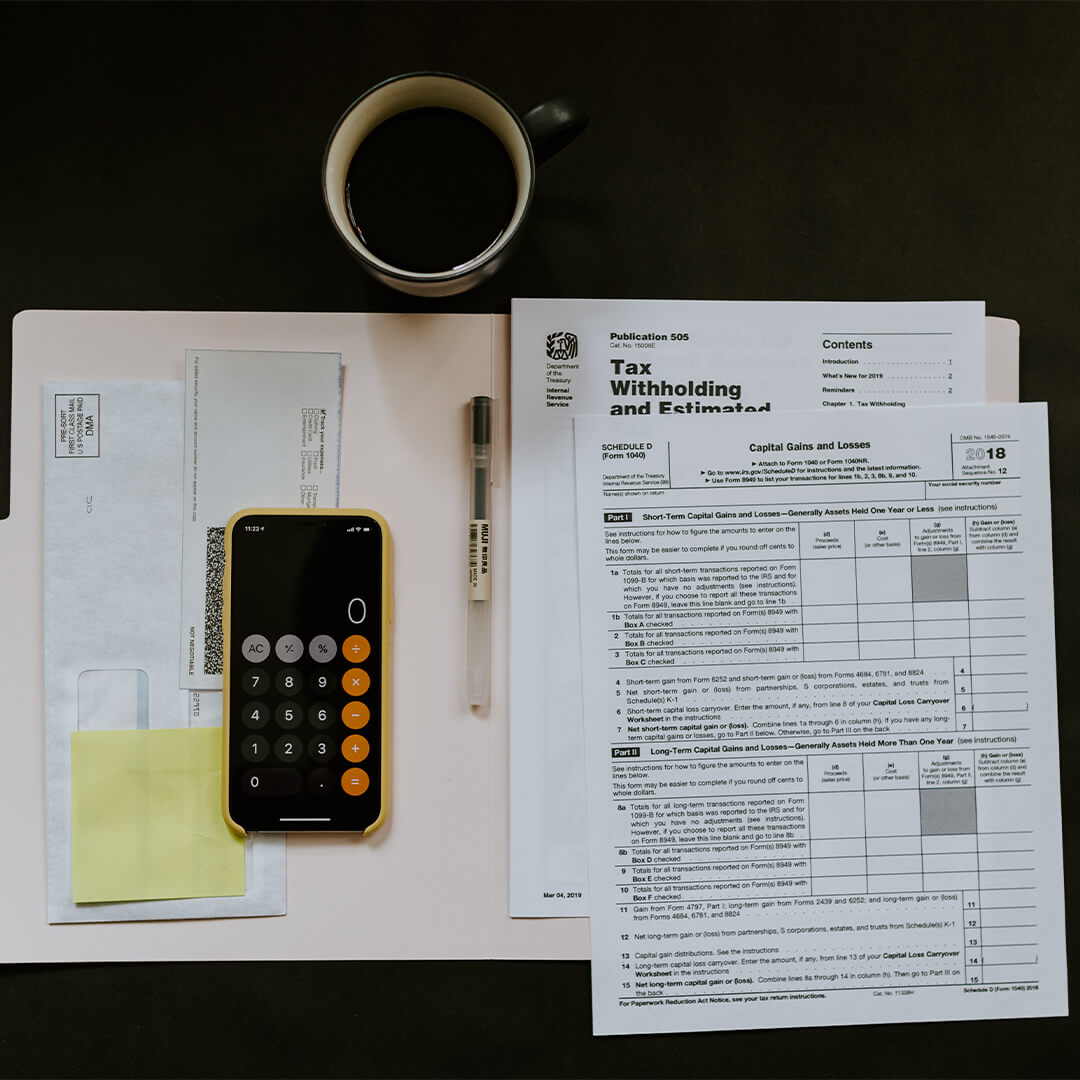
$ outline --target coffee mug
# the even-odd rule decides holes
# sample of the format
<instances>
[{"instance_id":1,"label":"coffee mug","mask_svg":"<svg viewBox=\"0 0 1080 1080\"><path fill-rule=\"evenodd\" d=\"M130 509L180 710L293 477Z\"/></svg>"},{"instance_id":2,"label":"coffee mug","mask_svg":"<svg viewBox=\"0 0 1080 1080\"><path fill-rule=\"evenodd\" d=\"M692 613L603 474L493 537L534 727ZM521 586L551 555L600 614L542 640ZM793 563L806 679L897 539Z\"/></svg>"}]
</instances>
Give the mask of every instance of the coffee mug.
<instances>
[{"instance_id":1,"label":"coffee mug","mask_svg":"<svg viewBox=\"0 0 1080 1080\"><path fill-rule=\"evenodd\" d=\"M571 97L551 98L520 117L489 89L459 76L434 71L396 76L371 88L349 107L332 131L324 156L322 174L324 200L335 229L362 266L385 285L410 294L433 297L459 294L487 279L503 264L520 234L533 200L536 166L574 139L587 126L587 117Z\"/></svg>"}]
</instances>

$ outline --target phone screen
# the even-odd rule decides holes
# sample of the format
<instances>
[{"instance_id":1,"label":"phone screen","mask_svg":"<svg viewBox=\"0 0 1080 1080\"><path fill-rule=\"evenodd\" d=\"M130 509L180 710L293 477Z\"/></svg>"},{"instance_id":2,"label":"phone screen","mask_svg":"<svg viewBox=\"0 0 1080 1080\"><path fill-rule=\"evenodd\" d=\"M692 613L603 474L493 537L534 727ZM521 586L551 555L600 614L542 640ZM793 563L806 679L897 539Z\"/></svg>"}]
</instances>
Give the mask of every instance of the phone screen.
<instances>
[{"instance_id":1,"label":"phone screen","mask_svg":"<svg viewBox=\"0 0 1080 1080\"><path fill-rule=\"evenodd\" d=\"M380 518L366 514L251 513L234 518L230 534L226 599L226 689L229 815L244 831L286 831L367 830L381 822L385 807L385 700L387 538Z\"/></svg>"}]
</instances>

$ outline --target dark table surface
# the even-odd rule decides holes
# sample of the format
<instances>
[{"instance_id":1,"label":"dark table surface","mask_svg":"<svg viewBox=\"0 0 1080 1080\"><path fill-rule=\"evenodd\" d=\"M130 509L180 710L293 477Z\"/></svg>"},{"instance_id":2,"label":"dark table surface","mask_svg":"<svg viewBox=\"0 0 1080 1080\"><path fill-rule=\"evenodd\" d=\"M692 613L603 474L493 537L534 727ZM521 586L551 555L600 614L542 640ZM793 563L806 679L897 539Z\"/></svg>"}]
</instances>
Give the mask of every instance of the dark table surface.
<instances>
[{"instance_id":1,"label":"dark table surface","mask_svg":"<svg viewBox=\"0 0 1080 1080\"><path fill-rule=\"evenodd\" d=\"M1049 401L1067 889L1077 865L1076 789L1067 781L1078 747L1070 680L1080 640L1072 614L1080 599L1067 552L1076 547L1079 391L1073 369L1080 337L1080 7L1075 4L498 3L6 4L0 7L0 300L8 320L22 308L508 312L511 296L879 300L986 299L988 311L1021 323L1021 399ZM886 1026L593 1039L586 962L265 963L16 966L0 969L0 1074L12 1076L1040 1076L1080 1074L1080 1032L1066 1019ZM325 219L317 175L331 124L361 90L394 73L425 68L457 72L492 87L519 110L562 90L587 101L593 124L578 142L543 167L529 230L510 263L492 282L453 300L417 301L377 286L355 266ZM10 342L0 352L0 408L7 409ZM6 514L7 414L2 413L3 499Z\"/></svg>"}]
</instances>

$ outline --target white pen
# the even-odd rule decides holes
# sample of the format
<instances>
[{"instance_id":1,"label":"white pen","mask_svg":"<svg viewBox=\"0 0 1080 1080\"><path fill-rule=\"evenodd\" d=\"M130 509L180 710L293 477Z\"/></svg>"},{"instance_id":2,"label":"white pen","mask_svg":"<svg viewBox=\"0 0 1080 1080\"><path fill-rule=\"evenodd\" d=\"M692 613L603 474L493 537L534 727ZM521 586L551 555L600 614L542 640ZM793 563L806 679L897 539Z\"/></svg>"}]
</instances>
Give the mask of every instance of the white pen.
<instances>
[{"instance_id":1,"label":"white pen","mask_svg":"<svg viewBox=\"0 0 1080 1080\"><path fill-rule=\"evenodd\" d=\"M466 698L470 705L488 704L490 687L491 641L490 548L490 508L492 401L488 396L476 396L470 403L471 448L469 481L470 493L468 564L468 604Z\"/></svg>"}]
</instances>

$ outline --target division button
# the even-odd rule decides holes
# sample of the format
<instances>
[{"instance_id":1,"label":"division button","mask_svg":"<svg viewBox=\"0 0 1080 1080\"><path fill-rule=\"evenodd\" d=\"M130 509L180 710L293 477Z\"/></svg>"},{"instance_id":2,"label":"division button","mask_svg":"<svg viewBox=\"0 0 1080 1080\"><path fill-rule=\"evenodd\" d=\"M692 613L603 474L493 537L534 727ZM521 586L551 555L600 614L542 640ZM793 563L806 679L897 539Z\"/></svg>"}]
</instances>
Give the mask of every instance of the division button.
<instances>
[{"instance_id":1,"label":"division button","mask_svg":"<svg viewBox=\"0 0 1080 1080\"><path fill-rule=\"evenodd\" d=\"M370 718L370 709L362 702L349 702L342 710L342 719L346 726L354 730L362 729L368 722Z\"/></svg>"},{"instance_id":2,"label":"division button","mask_svg":"<svg viewBox=\"0 0 1080 1080\"><path fill-rule=\"evenodd\" d=\"M370 686L370 676L361 668L349 668L342 677L342 686L346 693L356 697L365 693Z\"/></svg>"},{"instance_id":3,"label":"division button","mask_svg":"<svg viewBox=\"0 0 1080 1080\"><path fill-rule=\"evenodd\" d=\"M330 662L337 654L337 647L335 639L329 635L322 634L314 637L309 644L308 653L312 660L321 663Z\"/></svg>"},{"instance_id":4,"label":"division button","mask_svg":"<svg viewBox=\"0 0 1080 1080\"><path fill-rule=\"evenodd\" d=\"M352 734L343 741L341 748L343 756L351 762L361 762L367 757L370 751L368 740L361 735Z\"/></svg>"},{"instance_id":5,"label":"division button","mask_svg":"<svg viewBox=\"0 0 1080 1080\"><path fill-rule=\"evenodd\" d=\"M303 642L296 634L287 634L279 637L275 644L275 655L284 663L291 663L301 658L303 654Z\"/></svg>"},{"instance_id":6,"label":"division button","mask_svg":"<svg viewBox=\"0 0 1080 1080\"><path fill-rule=\"evenodd\" d=\"M299 770L290 768L253 768L244 772L241 777L241 789L249 795L259 797L279 797L293 795L300 791L303 785L303 779Z\"/></svg>"},{"instance_id":7,"label":"division button","mask_svg":"<svg viewBox=\"0 0 1080 1080\"><path fill-rule=\"evenodd\" d=\"M251 634L245 638L241 646L241 652L244 658L250 662L260 662L269 659L270 644L268 639L260 634Z\"/></svg>"},{"instance_id":8,"label":"division button","mask_svg":"<svg viewBox=\"0 0 1080 1080\"><path fill-rule=\"evenodd\" d=\"M370 655L371 647L367 638L358 634L348 636L343 643L342 650L344 658L352 663L361 663Z\"/></svg>"},{"instance_id":9,"label":"division button","mask_svg":"<svg viewBox=\"0 0 1080 1080\"><path fill-rule=\"evenodd\" d=\"M361 768L350 768L343 773L341 779L341 785L346 794L357 796L363 794L369 786L369 775Z\"/></svg>"}]
</instances>

